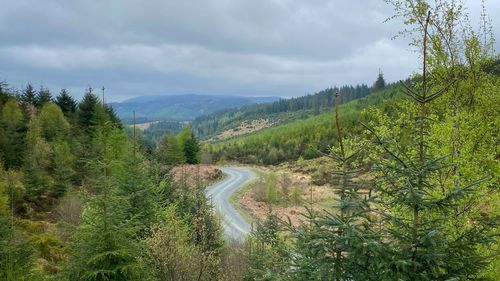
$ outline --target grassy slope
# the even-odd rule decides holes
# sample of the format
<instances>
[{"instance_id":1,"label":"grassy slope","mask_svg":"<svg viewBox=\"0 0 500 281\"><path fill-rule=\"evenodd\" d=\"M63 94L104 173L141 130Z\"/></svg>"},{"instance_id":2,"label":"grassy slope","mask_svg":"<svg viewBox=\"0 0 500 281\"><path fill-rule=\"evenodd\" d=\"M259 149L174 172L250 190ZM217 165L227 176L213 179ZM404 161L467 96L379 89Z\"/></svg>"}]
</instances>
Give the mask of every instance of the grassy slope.
<instances>
[{"instance_id":1,"label":"grassy slope","mask_svg":"<svg viewBox=\"0 0 500 281\"><path fill-rule=\"evenodd\" d=\"M308 158L315 157L315 155L305 155L308 146L312 146L320 150L324 150L331 145L331 141L335 135L333 128L332 115L331 111L309 118L292 122L261 130L252 134L238 137L210 145L206 148L219 157L223 156L228 158L228 159L251 163L264 164L274 164L288 160L294 160L301 156ZM361 121L361 111L371 106L389 106L394 101L403 97L397 86L391 86L383 91L377 92L363 98L340 105L344 127L354 131L360 129L358 122ZM261 161L277 151L278 151L277 159L270 159L273 161Z\"/></svg>"},{"instance_id":2,"label":"grassy slope","mask_svg":"<svg viewBox=\"0 0 500 281\"><path fill-rule=\"evenodd\" d=\"M226 109L195 119L191 124L200 138L211 142L221 141L226 138L217 137L225 132L236 129L243 123L261 119L271 120L274 125L282 124L311 117L330 110L331 105L333 102L333 95L335 91L342 92L341 103L345 103L349 100L365 96L370 93L370 88L365 85L357 85L356 87L348 86L341 87L338 89L326 89L311 95L277 101L273 103L257 104L242 108L238 110L232 109Z\"/></svg>"},{"instance_id":3,"label":"grassy slope","mask_svg":"<svg viewBox=\"0 0 500 281\"><path fill-rule=\"evenodd\" d=\"M273 125L281 125L293 122L299 120L310 118L319 114L314 114L314 110L308 109L304 109L291 112L283 112L263 115L257 119L267 119L272 120ZM218 136L222 134L225 131L231 130L237 128L244 122L255 120L253 116L241 116L237 115L230 120L214 134L202 137L205 139L216 142L218 141ZM326 110L322 107L321 111L323 114Z\"/></svg>"}]
</instances>

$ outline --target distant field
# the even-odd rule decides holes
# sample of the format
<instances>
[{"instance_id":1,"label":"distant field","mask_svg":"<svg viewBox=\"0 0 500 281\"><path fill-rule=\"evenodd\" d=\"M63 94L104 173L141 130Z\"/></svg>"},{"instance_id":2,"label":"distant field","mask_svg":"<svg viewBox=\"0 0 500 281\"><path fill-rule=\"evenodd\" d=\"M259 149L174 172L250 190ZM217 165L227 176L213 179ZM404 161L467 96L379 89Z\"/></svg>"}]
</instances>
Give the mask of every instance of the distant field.
<instances>
[{"instance_id":1,"label":"distant field","mask_svg":"<svg viewBox=\"0 0 500 281\"><path fill-rule=\"evenodd\" d=\"M152 124L156 124L160 122L158 121L150 121L152 122L148 122L137 124L135 125L137 129L144 130L148 129ZM133 127L133 125L130 125L130 127Z\"/></svg>"}]
</instances>

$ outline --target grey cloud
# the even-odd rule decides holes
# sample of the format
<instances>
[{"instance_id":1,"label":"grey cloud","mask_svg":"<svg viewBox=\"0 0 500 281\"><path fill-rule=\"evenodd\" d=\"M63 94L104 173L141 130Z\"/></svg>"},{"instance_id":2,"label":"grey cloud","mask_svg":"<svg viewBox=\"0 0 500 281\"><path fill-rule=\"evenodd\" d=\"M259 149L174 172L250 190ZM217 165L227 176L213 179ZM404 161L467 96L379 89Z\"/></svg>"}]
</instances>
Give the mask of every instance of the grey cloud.
<instances>
[{"instance_id":1,"label":"grey cloud","mask_svg":"<svg viewBox=\"0 0 500 281\"><path fill-rule=\"evenodd\" d=\"M388 80L402 79L416 69L417 64L405 41L392 41L388 39L399 30L398 22L382 23L393 12L383 1L364 0L358 1L243 0L167 1L110 0L106 1L22 0L12 1L0 0L0 38L0 77L16 84L42 81L49 86L71 88L80 93L89 84L106 85L115 100L143 94L206 93L297 96L337 84L371 82L376 76L378 68L382 68ZM490 11L500 7L498 1L491 4ZM473 4L470 11L477 12L478 5Z\"/></svg>"}]
</instances>

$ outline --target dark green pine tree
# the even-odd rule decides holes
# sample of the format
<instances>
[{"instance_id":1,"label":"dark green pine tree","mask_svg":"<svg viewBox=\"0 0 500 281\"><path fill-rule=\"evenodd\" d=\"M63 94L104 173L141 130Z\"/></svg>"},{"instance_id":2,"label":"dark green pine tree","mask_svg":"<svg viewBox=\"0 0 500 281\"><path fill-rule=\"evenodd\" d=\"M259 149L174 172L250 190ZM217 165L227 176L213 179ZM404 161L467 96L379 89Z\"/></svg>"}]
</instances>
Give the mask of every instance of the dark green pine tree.
<instances>
[{"instance_id":1,"label":"dark green pine tree","mask_svg":"<svg viewBox=\"0 0 500 281\"><path fill-rule=\"evenodd\" d=\"M77 123L82 130L88 133L92 131L93 120L95 113L96 106L99 104L99 100L97 96L92 93L93 89L89 87L85 93L83 99L79 102L78 107L76 113Z\"/></svg>"},{"instance_id":2,"label":"dark green pine tree","mask_svg":"<svg viewBox=\"0 0 500 281\"><path fill-rule=\"evenodd\" d=\"M12 94L9 88L9 84L7 82L3 81L0 80L0 108L12 95Z\"/></svg>"},{"instance_id":3,"label":"dark green pine tree","mask_svg":"<svg viewBox=\"0 0 500 281\"><path fill-rule=\"evenodd\" d=\"M184 142L183 149L186 160L186 163L191 164L198 164L199 162L199 153L200 149L193 132L191 132L190 137Z\"/></svg>"},{"instance_id":4,"label":"dark green pine tree","mask_svg":"<svg viewBox=\"0 0 500 281\"><path fill-rule=\"evenodd\" d=\"M29 83L28 83L26 87L22 90L20 97L19 95L19 99L23 112L23 113L25 120L29 120L34 113L35 109L36 99L36 92L33 86Z\"/></svg>"},{"instance_id":5,"label":"dark green pine tree","mask_svg":"<svg viewBox=\"0 0 500 281\"><path fill-rule=\"evenodd\" d=\"M43 86L41 86L36 96L34 105L39 109L42 108L42 107L44 104L52 101L52 95L49 89Z\"/></svg>"},{"instance_id":6,"label":"dark green pine tree","mask_svg":"<svg viewBox=\"0 0 500 281\"><path fill-rule=\"evenodd\" d=\"M9 169L14 168L18 168L22 165L23 159L22 155L25 148L25 138L26 126L23 119L23 113L18 103L14 98L10 97L1 109L0 116L0 129L2 130L2 134L0 134L0 156L4 163L5 168Z\"/></svg>"},{"instance_id":7,"label":"dark green pine tree","mask_svg":"<svg viewBox=\"0 0 500 281\"><path fill-rule=\"evenodd\" d=\"M56 98L55 103L59 106L66 117L72 117L74 113L75 113L77 108L77 104L75 100L69 93L66 89L62 89L60 93Z\"/></svg>"},{"instance_id":8,"label":"dark green pine tree","mask_svg":"<svg viewBox=\"0 0 500 281\"><path fill-rule=\"evenodd\" d=\"M105 111L109 117L110 121L114 123L118 128L122 128L121 120L120 119L114 110L113 107L107 104L104 107Z\"/></svg>"},{"instance_id":9,"label":"dark green pine tree","mask_svg":"<svg viewBox=\"0 0 500 281\"><path fill-rule=\"evenodd\" d=\"M386 85L386 83L384 79L382 71L379 71L379 73L377 79L374 84L372 88L372 92L376 92L385 89Z\"/></svg>"},{"instance_id":10,"label":"dark green pine tree","mask_svg":"<svg viewBox=\"0 0 500 281\"><path fill-rule=\"evenodd\" d=\"M36 92L33 86L29 83L28 83L26 87L23 90L21 94L19 99L24 108L25 107L29 105L35 105L36 101Z\"/></svg>"}]
</instances>

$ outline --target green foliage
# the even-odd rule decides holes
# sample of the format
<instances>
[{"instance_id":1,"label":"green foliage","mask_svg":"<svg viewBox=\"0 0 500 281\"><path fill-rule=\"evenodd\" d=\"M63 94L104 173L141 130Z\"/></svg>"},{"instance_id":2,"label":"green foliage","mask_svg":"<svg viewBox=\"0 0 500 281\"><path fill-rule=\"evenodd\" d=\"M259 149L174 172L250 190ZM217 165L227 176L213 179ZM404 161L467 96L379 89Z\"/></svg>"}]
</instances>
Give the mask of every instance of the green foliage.
<instances>
[{"instance_id":1,"label":"green foliage","mask_svg":"<svg viewBox=\"0 0 500 281\"><path fill-rule=\"evenodd\" d=\"M52 190L52 196L57 198L63 195L65 191L69 189L73 185L75 173L74 168L75 160L75 156L72 154L70 146L68 142L62 140L58 140L53 143L53 172L54 184Z\"/></svg>"},{"instance_id":2,"label":"green foliage","mask_svg":"<svg viewBox=\"0 0 500 281\"><path fill-rule=\"evenodd\" d=\"M191 164L197 164L200 162L199 151L200 149L198 144L193 134L190 138L188 138L184 144L183 150L186 158L186 163Z\"/></svg>"},{"instance_id":3,"label":"green foliage","mask_svg":"<svg viewBox=\"0 0 500 281\"><path fill-rule=\"evenodd\" d=\"M26 137L27 147L25 151L23 171L24 180L27 193L27 199L30 201L34 201L47 194L50 189L53 182L48 172L51 158L52 150L49 144L42 136L42 130L39 119L35 116L30 120Z\"/></svg>"},{"instance_id":4,"label":"green foliage","mask_svg":"<svg viewBox=\"0 0 500 281\"><path fill-rule=\"evenodd\" d=\"M440 0L431 5L425 1L386 1L395 5L396 17L402 18L409 32L418 32L411 44L424 56L424 72L400 84L386 85L381 72L372 89L364 85L326 90L314 95L271 103L248 106L240 110L224 110L196 120L192 125L197 136L206 137L237 126L243 121L268 118L277 126L249 135L205 146L204 155L256 164L274 164L329 155L336 161L335 170L328 166L318 168L314 181L331 183L337 196L331 213L318 213L314 205L304 214L305 222L298 227L282 222L274 215L258 225L246 245L249 267L244 280L495 280L500 262L498 251L499 192L498 138L500 123L498 104L500 95L499 60L493 51L485 15L477 32L471 28L461 2ZM171 181L170 170L173 165L199 163L199 146L192 128L186 124L181 131L180 123L158 124L180 134L163 136L149 160L142 149L146 146L134 132L127 137L115 113L88 89L79 105L64 89L52 104L49 89L42 87L38 94L29 83L19 96L5 82L0 82L0 268L1 280L150 280L231 280L224 257L224 241L219 220L206 199L202 186L189 186L183 177L179 183ZM302 189L291 185L290 181L272 174L260 184L262 200L274 204L301 203ZM338 103L341 116L334 120L330 111L336 90L342 94ZM422 32L430 9L431 16L429 32ZM427 34L426 47L421 33ZM365 134L366 141L355 137ZM403 90L410 97L402 99Z\"/></svg>"},{"instance_id":5,"label":"green foliage","mask_svg":"<svg viewBox=\"0 0 500 281\"><path fill-rule=\"evenodd\" d=\"M0 280L13 281L32 280L31 278L33 270L33 266L32 262L33 252L29 244L23 239L15 238L19 235L13 228L9 221L6 217L0 217Z\"/></svg>"},{"instance_id":6,"label":"green foliage","mask_svg":"<svg viewBox=\"0 0 500 281\"><path fill-rule=\"evenodd\" d=\"M0 107L10 98L12 94L9 88L9 84L6 81L0 80Z\"/></svg>"},{"instance_id":7,"label":"green foliage","mask_svg":"<svg viewBox=\"0 0 500 281\"><path fill-rule=\"evenodd\" d=\"M74 176L74 170L73 170L75 159L68 142L69 134L69 125L60 109L56 104L48 102L44 104L39 114L32 117L29 123L26 138L27 146L24 157L23 173L26 187L28 200L34 201L43 196L49 195L56 198L62 195L71 184Z\"/></svg>"},{"instance_id":8,"label":"green foliage","mask_svg":"<svg viewBox=\"0 0 500 281\"><path fill-rule=\"evenodd\" d=\"M64 113L58 105L45 99L48 89L42 88L38 110L34 108L33 89L28 87L23 105L29 124L25 124L25 119L17 101L9 93L0 106L0 124L4 133L0 138L1 159L0 166L0 247L1 280L45 280L42 275L55 275L69 255L69 261L60 276L70 280L134 280L144 277L144 263L140 254L144 252L140 241L148 232L156 217L156 203L152 195L151 184L140 152L131 148L135 141L129 142L109 110L101 105L90 90L80 104L74 119L75 103L67 92L63 90L57 102L66 107ZM65 226L63 241L44 227L31 228L30 223L22 223L22 230L16 226L16 214L45 217L45 211L52 211L55 217L61 216L61 210L51 210L57 204L57 199L80 183L85 187L87 201L81 223L77 230L71 247L66 248L67 238L80 221L79 207L67 206L64 221L72 225ZM90 165L81 165L81 158ZM4 172L4 162L9 170ZM13 170L20 167L21 172ZM74 168L78 166L78 175Z\"/></svg>"},{"instance_id":9,"label":"green foliage","mask_svg":"<svg viewBox=\"0 0 500 281\"><path fill-rule=\"evenodd\" d=\"M66 117L71 117L75 113L77 108L77 104L75 100L69 93L66 89L62 89L59 94L56 98L55 102L60 108Z\"/></svg>"},{"instance_id":10,"label":"green foliage","mask_svg":"<svg viewBox=\"0 0 500 281\"><path fill-rule=\"evenodd\" d=\"M376 92L385 89L386 85L386 83L383 77L383 73L381 72L380 71L376 81L375 82L372 88L372 92Z\"/></svg>"},{"instance_id":11,"label":"green foliage","mask_svg":"<svg viewBox=\"0 0 500 281\"><path fill-rule=\"evenodd\" d=\"M77 123L80 127L80 128L86 132L91 133L91 128L95 123L91 121L94 120L95 110L99 102L98 97L92 93L92 88L89 88L85 94L83 98L78 105L77 112Z\"/></svg>"},{"instance_id":12,"label":"green foliage","mask_svg":"<svg viewBox=\"0 0 500 281\"><path fill-rule=\"evenodd\" d=\"M312 95L308 95L301 97L288 99L284 99L271 103L264 103L245 106L240 109L227 109L221 110L209 115L196 118L192 124L198 136L204 138L212 136L225 130L239 126L242 122L261 119L270 119L275 123L284 123L317 115L329 109L333 103L333 93L339 91L343 94L341 102L344 103L367 96L371 93L370 88L363 84L361 85L336 87L327 89Z\"/></svg>"},{"instance_id":13,"label":"green foliage","mask_svg":"<svg viewBox=\"0 0 500 281\"><path fill-rule=\"evenodd\" d=\"M403 105L404 113L400 113L395 123L405 123L410 138L401 143L397 135L386 132L395 126L383 124L373 131L376 142L381 144L383 157L377 158L376 167L378 172L377 183L384 205L390 207L384 215L389 222L386 226L387 239L392 242L390 252L399 271L393 273L401 279L410 280L463 279L478 278L489 256L481 253L477 249L492 242L498 214L489 211L479 216L477 207L485 191L492 192L488 177L483 176L487 169L476 169L474 174L466 172L469 165L477 166L477 162L488 161L488 155L479 155L469 150L468 141L474 142L475 147L492 144L481 142L476 136L460 130L473 123L472 132L480 130L487 141L495 121L472 121L470 114L483 84L486 80L481 66L488 58L489 42L481 40L475 32L459 23L468 24L463 8L455 2L440 1L433 6L423 1L416 3L409 1L389 1L395 5L397 16L405 18L407 24L415 26L411 30L421 33L421 37L415 37L413 44L423 55L423 73L411 85L404 84L405 92L414 101ZM462 31L461 36L455 35Z\"/></svg>"},{"instance_id":14,"label":"green foliage","mask_svg":"<svg viewBox=\"0 0 500 281\"><path fill-rule=\"evenodd\" d=\"M336 137L336 133L332 125L332 113L326 112L317 116L262 130L253 134L205 146L205 152L214 155L216 159L223 157L229 160L235 160L240 162L256 164L277 164L285 161L296 160L300 157L311 158L319 156L323 153L327 154ZM377 106L388 112L392 110L395 103L402 98L399 86L393 85L388 87L383 91L374 93L364 98L359 99L340 105L340 109L343 113L341 120L342 126L354 135L362 133L363 129L358 122L367 117L360 114L362 110L372 106Z\"/></svg>"},{"instance_id":15,"label":"green foliage","mask_svg":"<svg viewBox=\"0 0 500 281\"><path fill-rule=\"evenodd\" d=\"M288 247L282 234L284 229L282 228L280 220L275 215L271 214L262 222L258 222L255 230L247 242L249 245L249 268L243 280L287 280L288 275L291 270L290 266L292 253L290 248Z\"/></svg>"},{"instance_id":16,"label":"green foliage","mask_svg":"<svg viewBox=\"0 0 500 281\"><path fill-rule=\"evenodd\" d=\"M43 107L46 103L51 102L52 102L52 96L49 89L43 86L41 86L35 98L35 102L34 104L38 109Z\"/></svg>"},{"instance_id":17,"label":"green foliage","mask_svg":"<svg viewBox=\"0 0 500 281\"><path fill-rule=\"evenodd\" d=\"M166 165L172 166L185 163L186 160L183 148L180 144L176 136L169 134L164 135L157 148L155 152L156 158L162 163Z\"/></svg>"},{"instance_id":18,"label":"green foliage","mask_svg":"<svg viewBox=\"0 0 500 281\"><path fill-rule=\"evenodd\" d=\"M157 121L159 122L154 122L150 124L148 128L142 131L144 142L148 149L155 149L155 144L159 142L163 136L167 133L175 134L179 133L182 129L185 123L178 121Z\"/></svg>"},{"instance_id":19,"label":"green foliage","mask_svg":"<svg viewBox=\"0 0 500 281\"><path fill-rule=\"evenodd\" d=\"M191 164L198 164L200 160L199 157L199 151L200 149L193 131L190 126L186 124L177 136L180 144L182 148L186 159L186 163Z\"/></svg>"},{"instance_id":20,"label":"green foliage","mask_svg":"<svg viewBox=\"0 0 500 281\"><path fill-rule=\"evenodd\" d=\"M386 258L384 241L375 229L376 219L370 209L376 204L375 197L372 197L368 182L355 178L360 172L362 156L360 148L364 145L356 138L345 138L339 125L339 118L337 110L336 121L337 141L331 151L330 156L335 160L336 166L334 171L328 171L334 176L329 178L330 183L335 189L337 205L333 206L334 211L320 214L309 207L304 215L305 222L297 227L288 222L287 228L289 232L286 236L293 253L289 259L288 264L283 264L281 269L272 269L276 272L280 272L277 279L284 278L288 280L385 280L390 277L390 273L381 260ZM294 269L287 272L286 267Z\"/></svg>"},{"instance_id":21,"label":"green foliage","mask_svg":"<svg viewBox=\"0 0 500 281\"><path fill-rule=\"evenodd\" d=\"M124 205L126 207L126 200L104 196L94 199L88 203L82 218L82 224L80 225L74 238L73 256L66 274L70 280L136 280L145 275L141 271L141 266L138 255L140 252L139 244L133 240L133 230L128 227L125 223Z\"/></svg>"},{"instance_id":22,"label":"green foliage","mask_svg":"<svg viewBox=\"0 0 500 281\"><path fill-rule=\"evenodd\" d=\"M122 128L121 122L119 118L112 107L109 105L105 104L104 106L104 110L106 114L109 119L116 127L121 128Z\"/></svg>"},{"instance_id":23,"label":"green foliage","mask_svg":"<svg viewBox=\"0 0 500 281\"><path fill-rule=\"evenodd\" d=\"M22 153L25 148L24 138L25 128L22 111L17 101L12 98L8 98L5 103L0 109L0 127L3 133L0 136L0 155L6 168L17 168L21 166L22 162Z\"/></svg>"},{"instance_id":24,"label":"green foliage","mask_svg":"<svg viewBox=\"0 0 500 281\"><path fill-rule=\"evenodd\" d=\"M36 92L33 86L32 86L29 82L23 90L19 99L22 104L24 108L26 108L31 105L32 106L34 106L36 102Z\"/></svg>"},{"instance_id":25,"label":"green foliage","mask_svg":"<svg viewBox=\"0 0 500 281\"><path fill-rule=\"evenodd\" d=\"M161 211L160 216L162 222L160 226L155 227L151 236L145 240L146 245L149 251L150 258L154 268L154 273L158 280L221 280L222 273L218 268L219 261L220 257L214 252L208 249L206 244L202 243L191 243L194 238L196 242L196 234L191 234L190 226L178 216L178 212L173 205Z\"/></svg>"},{"instance_id":26,"label":"green foliage","mask_svg":"<svg viewBox=\"0 0 500 281\"><path fill-rule=\"evenodd\" d=\"M302 201L302 189L299 187L293 187L291 190L291 199L293 204L295 205L299 205Z\"/></svg>"},{"instance_id":27,"label":"green foliage","mask_svg":"<svg viewBox=\"0 0 500 281\"><path fill-rule=\"evenodd\" d=\"M16 212L23 207L23 203L25 191L24 185L21 180L22 178L20 173L14 170L4 171L2 165L0 164L1 185L0 189L1 189L0 193L2 198L0 201L5 203L7 205L2 205L0 212L3 215L7 215L7 210L9 211L8 213L11 214L10 211ZM8 206L10 208L3 209L7 207Z\"/></svg>"},{"instance_id":28,"label":"green foliage","mask_svg":"<svg viewBox=\"0 0 500 281\"><path fill-rule=\"evenodd\" d=\"M49 142L54 140L58 138L62 139L66 138L70 126L63 113L59 107L55 104L50 102L46 102L41 109L39 116L39 120L41 128L41 133L44 138Z\"/></svg>"},{"instance_id":29,"label":"green foliage","mask_svg":"<svg viewBox=\"0 0 500 281\"><path fill-rule=\"evenodd\" d=\"M497 280L493 269L498 263L498 207L498 167L498 108L490 106L499 98L499 78L493 71L485 72L493 60L486 21L482 31L474 32L469 26L462 5L454 1L438 1L431 5L424 1L388 1L395 5L397 17L402 17L410 32L418 33L412 44L422 55L424 73L400 84L410 100L390 102L378 107L365 110L358 120L368 123L369 139L374 145L359 143L349 152L350 141L343 139L340 129L334 135L339 141L332 150L332 156L340 163L334 178L338 196L336 212L325 216L318 214L311 209L306 214L307 223L298 228L290 226L293 253L291 261L275 268L277 257L270 259L261 253L251 264L251 279L280 280ZM285 138L277 140L272 135L287 134L286 130L269 129L268 139L263 138L264 132L224 143L223 151L233 150L242 155L250 152L249 140L262 144L275 143L282 149ZM354 177L359 167L371 167L375 190ZM346 123L343 129L358 135L357 127ZM359 151L370 152L366 155L360 155ZM282 128L292 129L291 124Z\"/></svg>"},{"instance_id":30,"label":"green foliage","mask_svg":"<svg viewBox=\"0 0 500 281\"><path fill-rule=\"evenodd\" d=\"M123 195L122 191L117 189L123 184L119 169L115 163L120 160L123 142L117 141L120 136L111 128L105 126L98 128L98 139L102 144L102 153L100 158L89 162L90 169L95 173L88 189L94 194L86 205L82 218L82 222L75 235L72 250L73 256L67 269L66 274L70 280L136 280L144 275L142 263L140 259L141 245L135 238L137 231L135 224L130 222L131 201L129 197Z\"/></svg>"},{"instance_id":31,"label":"green foliage","mask_svg":"<svg viewBox=\"0 0 500 281\"><path fill-rule=\"evenodd\" d=\"M278 195L277 178L276 174L272 173L271 173L267 176L266 181L266 198L267 202L272 203L277 203L278 199Z\"/></svg>"},{"instance_id":32,"label":"green foliage","mask_svg":"<svg viewBox=\"0 0 500 281\"><path fill-rule=\"evenodd\" d=\"M32 272L32 258L33 254L32 249L22 235L15 227L15 218L13 215L17 194L19 191L19 183L16 176L11 172L3 171L3 167L0 163L0 280L12 281L23 280L30 280L30 276Z\"/></svg>"},{"instance_id":33,"label":"green foliage","mask_svg":"<svg viewBox=\"0 0 500 281\"><path fill-rule=\"evenodd\" d=\"M198 249L190 243L189 230L188 226L181 220L177 217L175 209L171 207L162 211L162 220L165 222L160 226L153 229L151 237L147 238L145 242L154 270L155 277L159 280L193 280L201 274L203 274L203 266L200 262Z\"/></svg>"},{"instance_id":34,"label":"green foliage","mask_svg":"<svg viewBox=\"0 0 500 281\"><path fill-rule=\"evenodd\" d=\"M126 219L131 225L135 227L138 235L141 236L145 234L154 221L155 215L155 201L153 197L153 193L152 182L148 175L146 168L143 163L144 159L138 150L138 147L134 146L134 140L127 141L125 134L120 129L114 129L110 138L111 145L115 147L107 150L115 150L113 157L120 161L114 161L113 168L113 173L111 177L115 185L117 195L121 196L127 199L128 203L128 208L126 212Z\"/></svg>"}]
</instances>

